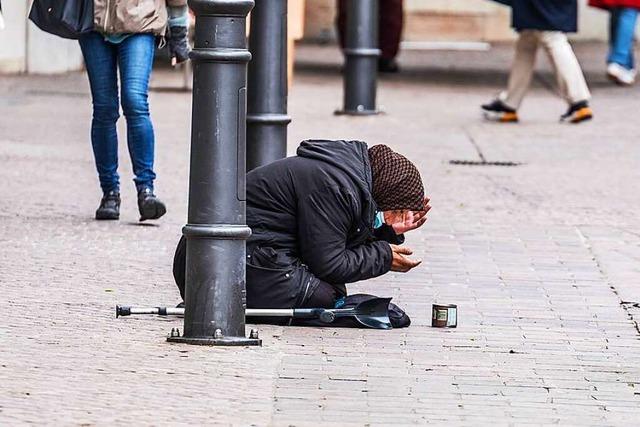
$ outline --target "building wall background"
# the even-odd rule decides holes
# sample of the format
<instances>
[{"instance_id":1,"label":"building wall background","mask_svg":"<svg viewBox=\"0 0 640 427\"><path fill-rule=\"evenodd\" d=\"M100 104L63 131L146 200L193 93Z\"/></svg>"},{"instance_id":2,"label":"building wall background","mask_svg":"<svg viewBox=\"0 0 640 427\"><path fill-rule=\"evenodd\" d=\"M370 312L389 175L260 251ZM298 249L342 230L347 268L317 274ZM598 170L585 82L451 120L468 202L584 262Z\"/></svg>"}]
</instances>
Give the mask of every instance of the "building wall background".
<instances>
[{"instance_id":1,"label":"building wall background","mask_svg":"<svg viewBox=\"0 0 640 427\"><path fill-rule=\"evenodd\" d=\"M6 28L0 31L0 73L18 73L22 72L37 73L55 73L81 69L82 65L82 56L77 41L64 39L50 35L42 31L26 19L32 1L10 0L2 2L2 10Z\"/></svg>"},{"instance_id":2,"label":"building wall background","mask_svg":"<svg viewBox=\"0 0 640 427\"><path fill-rule=\"evenodd\" d=\"M5 0L2 11L6 28L0 31L0 71L5 72L17 72L24 71L26 59L26 22L24 18L26 14L27 7L26 3L15 1L8 2Z\"/></svg>"}]
</instances>

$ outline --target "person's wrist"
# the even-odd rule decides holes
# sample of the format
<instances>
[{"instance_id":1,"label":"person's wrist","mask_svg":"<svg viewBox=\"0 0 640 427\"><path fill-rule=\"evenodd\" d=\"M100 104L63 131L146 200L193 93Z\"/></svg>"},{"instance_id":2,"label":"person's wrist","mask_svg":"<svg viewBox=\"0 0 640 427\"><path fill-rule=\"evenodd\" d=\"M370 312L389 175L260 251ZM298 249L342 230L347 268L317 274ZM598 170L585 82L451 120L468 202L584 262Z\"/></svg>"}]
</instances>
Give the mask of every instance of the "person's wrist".
<instances>
[{"instance_id":1,"label":"person's wrist","mask_svg":"<svg viewBox=\"0 0 640 427\"><path fill-rule=\"evenodd\" d=\"M388 257L388 261L387 263L385 272L387 272L391 270L392 269L394 254L393 248L393 244L386 242L382 241L379 243L383 243L386 247L386 249Z\"/></svg>"}]
</instances>

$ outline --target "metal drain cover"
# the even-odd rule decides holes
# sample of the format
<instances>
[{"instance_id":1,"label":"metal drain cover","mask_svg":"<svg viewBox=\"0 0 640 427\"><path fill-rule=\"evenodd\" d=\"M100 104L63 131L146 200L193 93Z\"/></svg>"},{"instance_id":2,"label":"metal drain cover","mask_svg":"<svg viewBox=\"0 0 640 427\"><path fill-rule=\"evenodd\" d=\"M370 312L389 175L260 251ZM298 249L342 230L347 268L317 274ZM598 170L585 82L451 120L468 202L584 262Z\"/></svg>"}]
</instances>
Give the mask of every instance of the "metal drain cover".
<instances>
[{"instance_id":1,"label":"metal drain cover","mask_svg":"<svg viewBox=\"0 0 640 427\"><path fill-rule=\"evenodd\" d=\"M513 167L518 166L524 164L520 162L506 161L487 161L483 160L479 161L467 160L450 160L449 164L455 165L476 166L490 166L509 167Z\"/></svg>"}]
</instances>

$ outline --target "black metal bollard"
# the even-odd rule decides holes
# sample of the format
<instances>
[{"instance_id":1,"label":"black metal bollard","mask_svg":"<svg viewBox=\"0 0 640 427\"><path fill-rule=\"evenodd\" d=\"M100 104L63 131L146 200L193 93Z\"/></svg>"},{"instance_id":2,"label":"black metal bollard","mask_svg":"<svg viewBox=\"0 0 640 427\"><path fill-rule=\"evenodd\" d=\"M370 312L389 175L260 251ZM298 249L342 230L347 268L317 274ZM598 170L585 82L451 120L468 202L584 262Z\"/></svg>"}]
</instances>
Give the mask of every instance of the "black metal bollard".
<instances>
[{"instance_id":1,"label":"black metal bollard","mask_svg":"<svg viewBox=\"0 0 640 427\"><path fill-rule=\"evenodd\" d=\"M246 226L245 211L245 194L246 80L247 64L252 56L246 48L246 17L255 2L251 0L189 0L189 6L196 14L195 44L191 57L193 64L193 99L188 223L182 230L187 239L184 336L170 336L167 341L204 345L260 345L261 341L255 337L247 338L245 334L245 263L246 241L252 231Z\"/></svg>"},{"instance_id":2,"label":"black metal bollard","mask_svg":"<svg viewBox=\"0 0 640 427\"><path fill-rule=\"evenodd\" d=\"M247 146L247 166L248 170L270 163L286 156L287 132L287 125L291 120L287 113L287 0L263 0L257 2L251 13L251 28L249 40L249 46L252 56L248 71Z\"/></svg>"},{"instance_id":3,"label":"black metal bollard","mask_svg":"<svg viewBox=\"0 0 640 427\"><path fill-rule=\"evenodd\" d=\"M348 0L345 47L344 49L345 61L343 72L344 90L343 110L336 111L336 114L363 115L371 115L379 112L376 108L376 94L377 64L380 53L378 46L378 0Z\"/></svg>"}]
</instances>

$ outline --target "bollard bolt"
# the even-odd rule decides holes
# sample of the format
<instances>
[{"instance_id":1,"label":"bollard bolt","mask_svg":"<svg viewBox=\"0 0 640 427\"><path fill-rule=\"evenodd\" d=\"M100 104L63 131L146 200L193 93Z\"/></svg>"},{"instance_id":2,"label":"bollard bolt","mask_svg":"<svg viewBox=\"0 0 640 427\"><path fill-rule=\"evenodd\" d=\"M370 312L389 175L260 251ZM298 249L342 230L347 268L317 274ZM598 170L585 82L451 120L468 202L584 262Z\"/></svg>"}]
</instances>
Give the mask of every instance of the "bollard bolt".
<instances>
[{"instance_id":1,"label":"bollard bolt","mask_svg":"<svg viewBox=\"0 0 640 427\"><path fill-rule=\"evenodd\" d=\"M217 339L221 339L223 337L221 329L216 329L214 333L214 338Z\"/></svg>"},{"instance_id":2,"label":"bollard bolt","mask_svg":"<svg viewBox=\"0 0 640 427\"><path fill-rule=\"evenodd\" d=\"M256 329L251 329L250 334L250 338L254 339L258 339L259 337L259 331Z\"/></svg>"}]
</instances>

